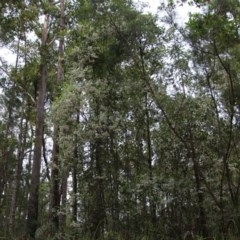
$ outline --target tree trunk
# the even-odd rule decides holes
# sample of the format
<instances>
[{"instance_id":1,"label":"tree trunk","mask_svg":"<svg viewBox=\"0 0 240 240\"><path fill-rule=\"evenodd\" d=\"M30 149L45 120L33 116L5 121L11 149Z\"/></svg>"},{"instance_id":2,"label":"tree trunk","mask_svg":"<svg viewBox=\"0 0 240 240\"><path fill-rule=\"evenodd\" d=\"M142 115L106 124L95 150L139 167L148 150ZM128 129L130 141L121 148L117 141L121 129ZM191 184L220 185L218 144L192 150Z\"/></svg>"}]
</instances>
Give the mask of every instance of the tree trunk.
<instances>
[{"instance_id":1,"label":"tree trunk","mask_svg":"<svg viewBox=\"0 0 240 240\"><path fill-rule=\"evenodd\" d=\"M111 202L112 210L111 208L112 216L112 227L111 225L112 231L117 232L119 231L119 217L120 213L119 194L119 172L120 158L118 152L116 151L116 147L114 139L115 139L115 135L113 131L110 131L110 155L113 160L112 163L113 167L111 175L112 180L112 184L111 191L112 191L111 196Z\"/></svg>"},{"instance_id":2,"label":"tree trunk","mask_svg":"<svg viewBox=\"0 0 240 240\"><path fill-rule=\"evenodd\" d=\"M17 197L20 183L20 179L22 168L22 164L24 156L24 152L26 143L26 137L28 125L28 123L26 120L24 128L22 125L23 125L23 117L22 115L20 126L20 132L18 142L19 140L18 152L18 156L16 165L15 169L14 178L12 184L12 189L11 204L9 216L9 232L10 236L12 236L14 232L15 224L15 218L17 201Z\"/></svg>"},{"instance_id":3,"label":"tree trunk","mask_svg":"<svg viewBox=\"0 0 240 240\"><path fill-rule=\"evenodd\" d=\"M52 158L51 177L51 183L50 202L50 220L52 224L53 230L53 235L57 230L58 232L59 225L58 212L60 208L60 200L59 181L59 163L58 159L59 147L56 139L54 138L57 138L57 131L55 125L54 128L54 137Z\"/></svg>"},{"instance_id":4,"label":"tree trunk","mask_svg":"<svg viewBox=\"0 0 240 240\"><path fill-rule=\"evenodd\" d=\"M67 201L67 197L68 179L69 169L68 165L65 165L64 163L63 168L64 168L62 177L61 194L60 210L59 221L60 239L63 240L65 239L66 219L66 214L67 208L66 210Z\"/></svg>"},{"instance_id":5,"label":"tree trunk","mask_svg":"<svg viewBox=\"0 0 240 240\"><path fill-rule=\"evenodd\" d=\"M191 143L190 155L191 159L192 157L194 174L195 178L196 190L198 201L198 220L196 224L198 226L196 226L201 237L207 237L206 217L206 216L203 204L204 204L204 196L202 190L201 176L199 163L196 156L196 152L194 144L193 134L190 128L190 136L191 140L190 145Z\"/></svg>"},{"instance_id":6,"label":"tree trunk","mask_svg":"<svg viewBox=\"0 0 240 240\"><path fill-rule=\"evenodd\" d=\"M152 165L152 145L151 141L150 122L150 118L148 108L148 100L147 93L145 93L145 108L146 120L147 140L146 138L147 144L147 152L148 156L147 157L148 164L148 168L149 178L151 182L153 180ZM150 194L151 194L150 199L150 206L152 231L153 231L153 236L155 239L157 238L156 233L157 235L156 229L157 231L157 225L156 206L156 201L153 190L153 188L151 185Z\"/></svg>"},{"instance_id":7,"label":"tree trunk","mask_svg":"<svg viewBox=\"0 0 240 240\"><path fill-rule=\"evenodd\" d=\"M58 128L57 124L54 124L53 150L52 161L51 181L50 204L50 220L54 229L53 230L53 234L59 230L59 220L58 213L60 209L60 189L59 184L60 186L59 179L59 157L58 132ZM59 41L58 52L57 78L56 79L57 87L55 90L54 98L60 95L57 93L58 89L57 89L63 78L63 65L64 43L64 38L65 37L61 36ZM65 6L65 0L61 0L60 3L60 17L59 22L60 30L64 30L65 26L64 14Z\"/></svg>"},{"instance_id":8,"label":"tree trunk","mask_svg":"<svg viewBox=\"0 0 240 240\"><path fill-rule=\"evenodd\" d=\"M95 155L94 153L96 171L95 178L95 185L94 183L95 188L94 189L95 191L93 195L94 197L92 220L92 227L91 231L92 235L92 239L101 239L104 229L104 219L105 215L104 208L104 199L103 178L103 168L102 170L103 164L102 160L103 154L103 148L102 146L103 142L100 138L95 141L94 147Z\"/></svg>"},{"instance_id":9,"label":"tree trunk","mask_svg":"<svg viewBox=\"0 0 240 240\"><path fill-rule=\"evenodd\" d=\"M4 144L3 142L1 147L0 166L0 207L1 205L4 197L3 195L5 187L7 177L6 174L7 166L8 160L7 162L8 154L8 150L7 152L8 146L8 139L10 134L10 130L12 123L12 108L8 108L8 119L6 124L5 131L3 138L4 140L5 138Z\"/></svg>"},{"instance_id":10,"label":"tree trunk","mask_svg":"<svg viewBox=\"0 0 240 240\"><path fill-rule=\"evenodd\" d=\"M75 161L72 172L72 177L73 191L73 195L72 212L72 218L74 222L77 222L77 209L78 211L77 204L77 184L78 186L77 181L77 168L76 161ZM75 157L77 157L77 151L75 148Z\"/></svg>"},{"instance_id":11,"label":"tree trunk","mask_svg":"<svg viewBox=\"0 0 240 240\"><path fill-rule=\"evenodd\" d=\"M48 30L48 18L45 14L44 22L42 28L42 37L41 42L42 48L41 57L40 72L40 76L38 84L38 92L37 107L36 112L37 110L36 122L35 139L34 152L32 169L31 178L30 193L28 205L28 232L30 239L35 239L35 233L37 229L38 225L38 213L39 195L40 175L41 165L42 145L42 141L44 121L44 104L46 92L47 70L47 63L45 62L46 54L43 49L47 47L46 42L47 42Z\"/></svg>"}]
</instances>

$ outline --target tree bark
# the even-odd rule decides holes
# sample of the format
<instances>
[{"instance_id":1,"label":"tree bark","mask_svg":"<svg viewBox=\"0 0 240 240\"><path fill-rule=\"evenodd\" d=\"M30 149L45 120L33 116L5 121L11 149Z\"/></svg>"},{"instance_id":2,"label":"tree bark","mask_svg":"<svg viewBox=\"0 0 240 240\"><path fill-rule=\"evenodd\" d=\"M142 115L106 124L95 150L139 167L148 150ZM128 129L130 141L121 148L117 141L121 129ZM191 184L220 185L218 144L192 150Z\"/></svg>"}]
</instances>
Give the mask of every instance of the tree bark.
<instances>
[{"instance_id":1,"label":"tree bark","mask_svg":"<svg viewBox=\"0 0 240 240\"><path fill-rule=\"evenodd\" d=\"M25 121L25 125L23 128L23 117L22 115L20 126L20 132L18 142L19 140L18 152L18 156L15 169L14 178L12 184L12 192L10 209L9 220L9 233L11 237L14 233L16 212L17 199L20 182L20 178L22 170L22 166L24 155L24 151L26 143L26 136L28 127L28 123L29 122Z\"/></svg>"},{"instance_id":2,"label":"tree bark","mask_svg":"<svg viewBox=\"0 0 240 240\"><path fill-rule=\"evenodd\" d=\"M153 176L152 167L153 169L152 162L152 147L151 138L150 123L150 119L148 107L148 97L146 92L145 94L145 108L147 135L147 140L146 138L147 144L147 151L148 155L147 158L148 164L148 168L149 178L151 182L153 180ZM151 193L150 200L150 206L151 218L151 222L153 230L153 235L155 239L157 238L156 233L157 235L157 225L156 206L156 201L153 190L153 186L151 186L150 193Z\"/></svg>"},{"instance_id":3,"label":"tree bark","mask_svg":"<svg viewBox=\"0 0 240 240\"><path fill-rule=\"evenodd\" d=\"M67 195L68 179L69 169L68 165L64 165L63 167L65 168L63 171L61 190L61 196L60 207L59 224L60 235L60 239L63 240L65 239L66 219L66 211L67 199Z\"/></svg>"},{"instance_id":4,"label":"tree bark","mask_svg":"<svg viewBox=\"0 0 240 240\"><path fill-rule=\"evenodd\" d=\"M95 142L95 155L94 153L95 159L96 169L95 184L94 205L93 220L92 218L93 224L93 230L92 228L93 239L98 240L96 239L101 239L104 229L104 219L105 215L104 206L104 197L103 176L103 168L102 170L103 164L102 160L103 154L103 143L102 139L97 139Z\"/></svg>"},{"instance_id":5,"label":"tree bark","mask_svg":"<svg viewBox=\"0 0 240 240\"><path fill-rule=\"evenodd\" d=\"M8 160L7 162L8 154L9 154L7 148L8 150L8 139L10 134L10 130L12 126L12 109L10 106L8 109L8 118L5 129L5 133L3 134L3 138L5 139L4 143L2 143L1 147L0 166L0 206L3 201L4 197L4 191L6 183L7 178L6 174L7 166Z\"/></svg>"},{"instance_id":6,"label":"tree bark","mask_svg":"<svg viewBox=\"0 0 240 240\"><path fill-rule=\"evenodd\" d=\"M60 209L60 199L61 195L60 190L59 167L59 155L58 132L58 128L57 124L54 124L53 150L52 159L51 181L50 204L50 222L51 222L54 229L53 230L53 234L59 230L59 217L58 213ZM59 40L58 53L57 78L56 76L56 78L57 88L56 86L54 97L60 96L57 92L59 90L57 89L63 78L64 73L63 68L64 43L64 38L62 35ZM65 13L64 14L65 9L65 0L61 0L60 3L60 17L59 22L60 30L64 30L65 26L65 21L64 19Z\"/></svg>"},{"instance_id":7,"label":"tree bark","mask_svg":"<svg viewBox=\"0 0 240 240\"><path fill-rule=\"evenodd\" d=\"M202 190L202 185L200 168L199 163L197 159L196 152L194 144L193 134L191 130L190 128L190 131L190 154L190 158L192 158L193 163L193 167L195 179L196 192L198 200L198 217L197 228L201 237L207 237L206 217L206 216L204 208L204 196Z\"/></svg>"},{"instance_id":8,"label":"tree bark","mask_svg":"<svg viewBox=\"0 0 240 240\"><path fill-rule=\"evenodd\" d=\"M54 137L52 158L51 175L51 179L50 206L50 220L53 226L53 233L58 230L59 226L59 223L58 212L60 208L60 199L59 180L59 161L58 159L59 147L55 138L57 138L57 130L55 125L54 128Z\"/></svg>"},{"instance_id":9,"label":"tree bark","mask_svg":"<svg viewBox=\"0 0 240 240\"><path fill-rule=\"evenodd\" d=\"M30 194L29 198L28 207L28 219L27 223L28 227L28 234L30 239L35 239L35 233L38 227L38 213L39 195L40 175L41 165L42 145L42 141L44 121L44 104L46 92L47 70L47 64L45 60L46 56L46 52L45 51L47 46L48 26L48 16L44 15L44 22L42 27L41 52L40 76L38 84L38 92L37 107L36 112L37 110L36 122L35 139L34 152L32 169L31 176Z\"/></svg>"}]
</instances>

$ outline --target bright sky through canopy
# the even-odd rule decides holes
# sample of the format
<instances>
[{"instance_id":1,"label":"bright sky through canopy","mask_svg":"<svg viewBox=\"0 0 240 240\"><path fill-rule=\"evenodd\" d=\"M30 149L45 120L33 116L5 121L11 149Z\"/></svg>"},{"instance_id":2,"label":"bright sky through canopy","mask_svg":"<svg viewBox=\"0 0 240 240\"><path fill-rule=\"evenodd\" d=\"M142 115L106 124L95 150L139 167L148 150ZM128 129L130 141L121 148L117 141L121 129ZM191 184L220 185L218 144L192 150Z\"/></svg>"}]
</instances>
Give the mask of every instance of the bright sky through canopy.
<instances>
[{"instance_id":1,"label":"bright sky through canopy","mask_svg":"<svg viewBox=\"0 0 240 240\"><path fill-rule=\"evenodd\" d=\"M178 22L183 24L183 23L187 22L189 15L189 13L193 13L198 12L201 10L195 6L189 6L186 2L182 4L181 3L181 7L179 3L177 7L176 8ZM167 0L135 0L136 2L141 3L146 3L147 6L145 10L154 14L157 12L158 8L162 2L168 3L167 2Z\"/></svg>"}]
</instances>

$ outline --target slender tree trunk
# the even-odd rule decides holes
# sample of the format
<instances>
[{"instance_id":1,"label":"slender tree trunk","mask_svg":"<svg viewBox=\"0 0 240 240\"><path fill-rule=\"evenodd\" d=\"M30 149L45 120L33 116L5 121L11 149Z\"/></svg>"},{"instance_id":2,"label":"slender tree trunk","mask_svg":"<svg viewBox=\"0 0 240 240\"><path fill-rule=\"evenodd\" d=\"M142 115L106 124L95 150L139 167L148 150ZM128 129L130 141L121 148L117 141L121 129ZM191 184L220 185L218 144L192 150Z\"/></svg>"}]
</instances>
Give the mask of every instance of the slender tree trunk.
<instances>
[{"instance_id":1,"label":"slender tree trunk","mask_svg":"<svg viewBox=\"0 0 240 240\"><path fill-rule=\"evenodd\" d=\"M93 233L93 239L99 239L102 237L104 229L104 219L105 215L104 208L104 197L103 176L103 171L102 167L103 161L102 163L103 151L103 142L100 138L95 141L95 155L94 153L96 167L95 186L94 206L93 221L93 229L92 235Z\"/></svg>"},{"instance_id":2,"label":"slender tree trunk","mask_svg":"<svg viewBox=\"0 0 240 240\"><path fill-rule=\"evenodd\" d=\"M111 176L112 180L112 194L111 192L112 199L111 197L112 205L111 203L112 209L111 208L112 216L112 225L111 227L114 232L118 232L119 230L119 216L120 212L119 199L119 172L120 158L118 153L115 148L115 144L114 139L115 138L114 133L113 131L110 131L110 155L113 160L112 165L113 163L113 168Z\"/></svg>"},{"instance_id":3,"label":"slender tree trunk","mask_svg":"<svg viewBox=\"0 0 240 240\"><path fill-rule=\"evenodd\" d=\"M77 183L77 170L76 161L73 167L72 177L73 189L73 195L72 212L72 217L74 222L77 222L77 208L78 210L77 205L77 188L78 184ZM76 148L75 150L75 157L77 157Z\"/></svg>"},{"instance_id":4,"label":"slender tree trunk","mask_svg":"<svg viewBox=\"0 0 240 240\"><path fill-rule=\"evenodd\" d=\"M72 213L72 217L74 222L77 222L77 212L78 208L77 203L77 199L78 179L77 177L78 167L79 154L78 143L77 144L78 139L75 139L74 157L73 162L72 175L73 193ZM76 121L78 125L79 123L80 125L80 115L78 112L77 117Z\"/></svg>"},{"instance_id":5,"label":"slender tree trunk","mask_svg":"<svg viewBox=\"0 0 240 240\"><path fill-rule=\"evenodd\" d=\"M26 136L28 125L28 123L29 122L25 121L25 125L23 128L23 117L22 115L20 126L20 132L18 142L19 140L18 152L18 156L16 165L15 170L14 177L12 185L12 189L11 204L9 218L9 234L11 235L14 233L15 223L16 208L17 202L17 197L20 183L20 179L22 168L22 164L24 156L24 151L26 143Z\"/></svg>"},{"instance_id":6,"label":"slender tree trunk","mask_svg":"<svg viewBox=\"0 0 240 240\"><path fill-rule=\"evenodd\" d=\"M40 76L38 86L37 112L36 121L35 139L34 152L32 169L31 178L30 193L28 205L28 232L30 239L35 239L35 233L37 229L38 225L38 215L39 195L40 175L41 165L42 145L42 141L44 121L44 104L46 92L47 70L47 63L45 62L46 54L45 49L46 51L47 44L46 46L47 41L48 31L48 18L45 14L44 18L45 17L42 29L42 38L41 42L42 48L41 57L40 72Z\"/></svg>"},{"instance_id":7,"label":"slender tree trunk","mask_svg":"<svg viewBox=\"0 0 240 240\"><path fill-rule=\"evenodd\" d=\"M52 161L51 182L50 203L50 220L54 229L53 228L53 233L58 232L59 228L59 217L58 213L60 209L60 189L59 184L60 186L59 171L59 156L58 134L58 127L55 123L54 126L53 148ZM65 37L61 36L59 41L58 52L57 79L56 77L57 87L55 91L55 96L56 98L59 94L57 93L58 89L57 89L63 78L64 73L63 70L63 66L64 44L64 38ZM60 30L64 30L65 26L64 14L65 8L65 0L61 0L60 3L60 18L59 22Z\"/></svg>"},{"instance_id":8,"label":"slender tree trunk","mask_svg":"<svg viewBox=\"0 0 240 240\"><path fill-rule=\"evenodd\" d=\"M59 181L59 163L58 159L59 147L55 138L57 138L57 131L55 125L54 127L54 135L53 150L52 157L51 176L51 183L50 202L50 220L53 225L53 233L54 233L58 230L59 226L58 212L60 208L60 200Z\"/></svg>"},{"instance_id":9,"label":"slender tree trunk","mask_svg":"<svg viewBox=\"0 0 240 240\"><path fill-rule=\"evenodd\" d=\"M203 205L204 201L204 197L201 188L201 181L199 171L199 166L195 159L193 163L194 173L195 177L196 189L198 199L198 203L199 217L197 225L198 225L197 227L201 236L206 237L207 237L206 221L206 217L204 207Z\"/></svg>"},{"instance_id":10,"label":"slender tree trunk","mask_svg":"<svg viewBox=\"0 0 240 240\"><path fill-rule=\"evenodd\" d=\"M7 166L8 150L7 152L8 146L8 139L10 134L10 130L12 123L12 109L10 106L8 109L8 120L6 124L5 132L4 137L5 140L1 147L0 164L0 207L3 200L3 194L5 187L7 177L6 174Z\"/></svg>"},{"instance_id":11,"label":"slender tree trunk","mask_svg":"<svg viewBox=\"0 0 240 240\"><path fill-rule=\"evenodd\" d=\"M150 124L150 120L148 108L148 102L147 93L145 93L145 109L147 134L147 149L148 157L147 155L148 166L149 178L151 182L153 180L152 165L152 146L151 139ZM156 204L155 197L153 192L153 188L151 187L150 206L151 216L151 220L153 231L153 235L155 239L156 237L157 223L156 208Z\"/></svg>"},{"instance_id":12,"label":"slender tree trunk","mask_svg":"<svg viewBox=\"0 0 240 240\"><path fill-rule=\"evenodd\" d=\"M203 204L204 204L204 196L202 190L202 186L200 168L199 163L196 156L196 152L194 144L193 134L190 128L191 143L190 141L191 146L190 153L190 155L191 159L192 157L194 174L195 178L196 190L198 201L198 215L199 215L198 219L197 226L196 226L198 230L200 235L203 237L207 237L206 217L206 216Z\"/></svg>"},{"instance_id":13,"label":"slender tree trunk","mask_svg":"<svg viewBox=\"0 0 240 240\"><path fill-rule=\"evenodd\" d=\"M80 156L81 158L81 153L79 153L79 143L77 138L74 139L74 143L73 160L72 165L70 170L72 174L72 181L71 179L72 185L72 202L71 207L72 213L71 211L72 217L71 221L72 220L75 223L77 223L78 219L78 195L77 197L78 189L78 175L79 167L78 169L79 164ZM79 232L76 228L76 231L73 231L72 234L72 238L74 239L78 239L79 237ZM78 112L76 120L77 124L80 124L80 116Z\"/></svg>"},{"instance_id":14,"label":"slender tree trunk","mask_svg":"<svg viewBox=\"0 0 240 240\"><path fill-rule=\"evenodd\" d=\"M65 239L66 221L66 213L67 209L66 208L67 202L67 198L68 180L69 170L68 165L63 165L64 170L62 171L63 173L62 177L61 194L60 210L59 221L60 239L63 240Z\"/></svg>"}]
</instances>

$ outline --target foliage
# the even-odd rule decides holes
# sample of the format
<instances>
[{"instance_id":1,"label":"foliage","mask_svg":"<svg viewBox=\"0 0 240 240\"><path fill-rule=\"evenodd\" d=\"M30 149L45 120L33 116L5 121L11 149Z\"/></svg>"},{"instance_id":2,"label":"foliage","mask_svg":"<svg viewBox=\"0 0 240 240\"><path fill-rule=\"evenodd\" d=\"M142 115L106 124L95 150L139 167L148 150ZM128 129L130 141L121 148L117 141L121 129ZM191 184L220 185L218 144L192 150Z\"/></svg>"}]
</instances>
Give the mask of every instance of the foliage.
<instances>
[{"instance_id":1,"label":"foliage","mask_svg":"<svg viewBox=\"0 0 240 240\"><path fill-rule=\"evenodd\" d=\"M139 11L131 1L64 1L1 1L0 6L0 44L16 53L15 65L9 65L1 57L0 108L0 238L15 239L164 239L232 239L238 239L240 230L239 203L240 176L239 171L240 142L239 133L240 114L239 75L239 0L189 1L170 1L162 4L157 16ZM180 27L176 19L177 6L187 3L200 9L199 13L191 13L185 26ZM36 172L36 162L40 165Z\"/></svg>"}]
</instances>

